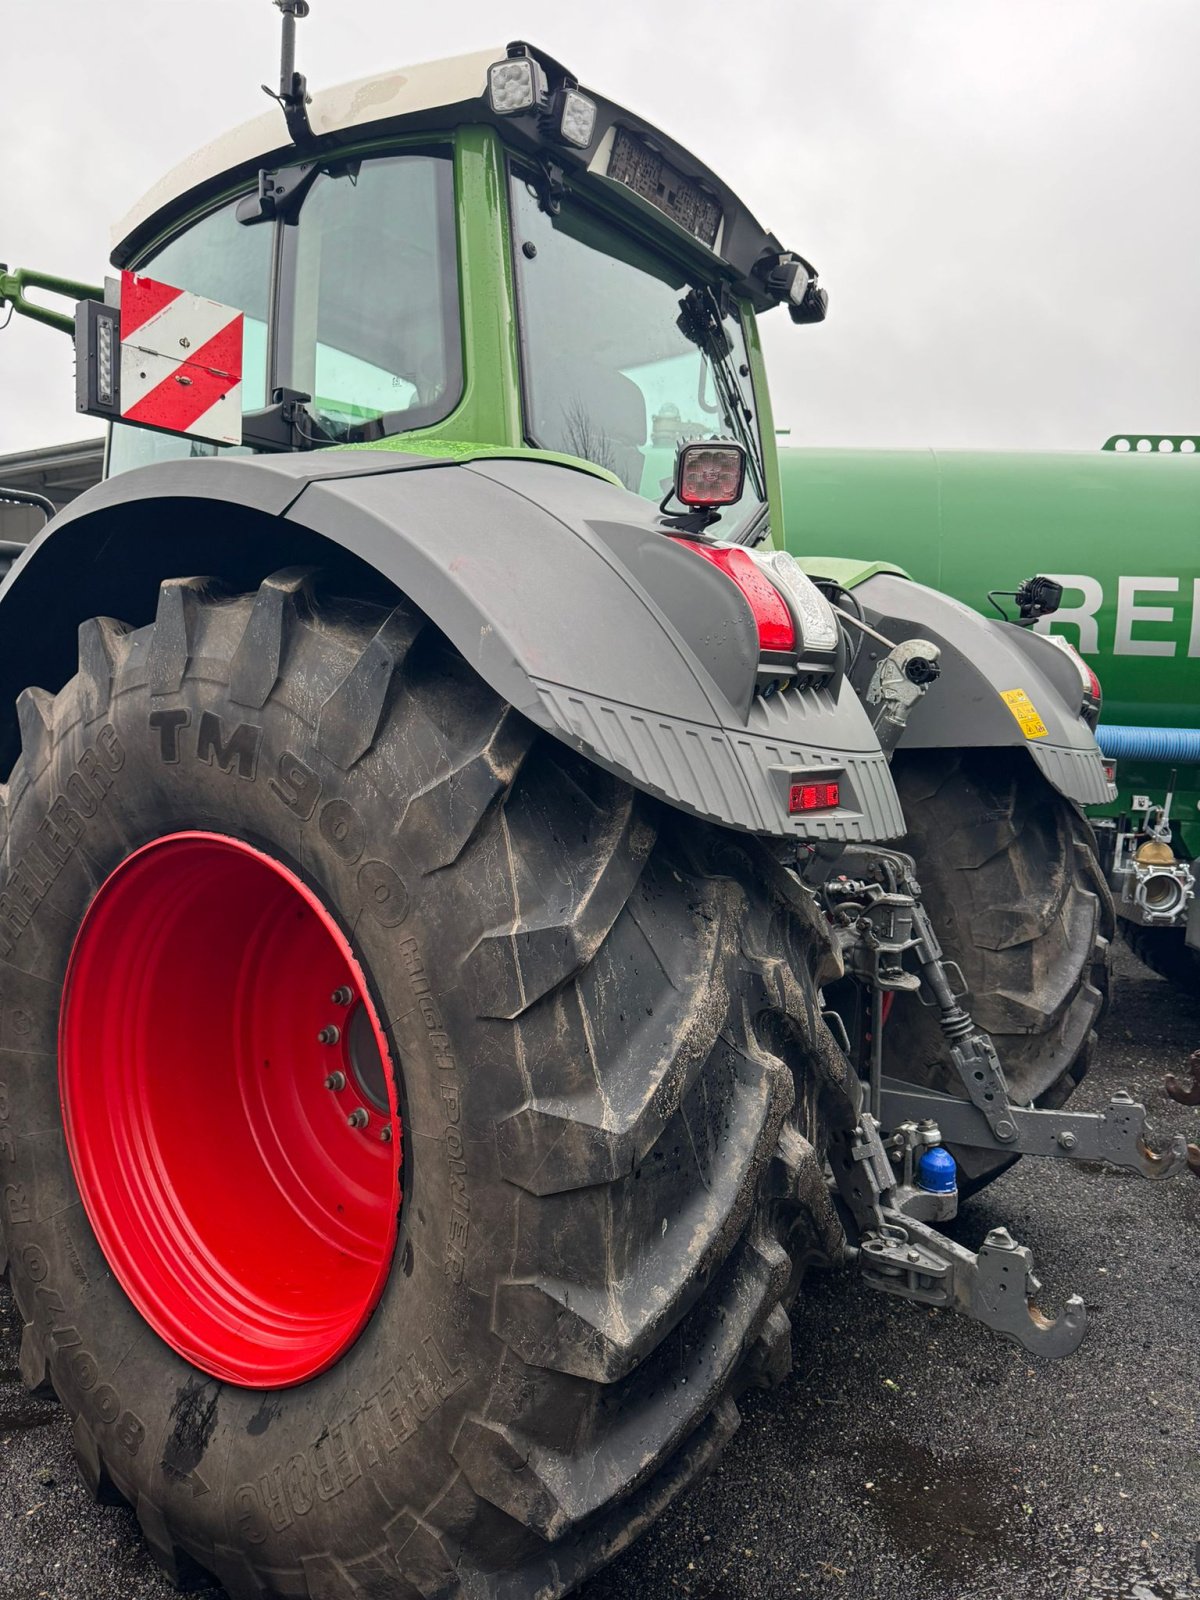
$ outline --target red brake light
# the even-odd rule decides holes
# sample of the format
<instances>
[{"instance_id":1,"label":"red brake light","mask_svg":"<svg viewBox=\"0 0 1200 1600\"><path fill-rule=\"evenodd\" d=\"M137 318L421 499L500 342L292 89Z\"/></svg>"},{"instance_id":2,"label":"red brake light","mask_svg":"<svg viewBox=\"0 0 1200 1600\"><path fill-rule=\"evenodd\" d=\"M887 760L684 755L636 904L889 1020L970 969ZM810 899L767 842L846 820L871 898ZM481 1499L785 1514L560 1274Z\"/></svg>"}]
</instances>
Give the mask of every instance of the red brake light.
<instances>
[{"instance_id":1,"label":"red brake light","mask_svg":"<svg viewBox=\"0 0 1200 1600\"><path fill-rule=\"evenodd\" d=\"M811 784L794 784L790 786L788 810L790 814L835 808L840 804L839 784L835 781Z\"/></svg>"},{"instance_id":2,"label":"red brake light","mask_svg":"<svg viewBox=\"0 0 1200 1600\"><path fill-rule=\"evenodd\" d=\"M704 545L691 540L675 539L677 543L699 555L723 572L739 589L749 604L757 626L761 650L771 652L794 652L796 648L795 628L791 613L782 596L761 571L747 550L737 547Z\"/></svg>"}]
</instances>

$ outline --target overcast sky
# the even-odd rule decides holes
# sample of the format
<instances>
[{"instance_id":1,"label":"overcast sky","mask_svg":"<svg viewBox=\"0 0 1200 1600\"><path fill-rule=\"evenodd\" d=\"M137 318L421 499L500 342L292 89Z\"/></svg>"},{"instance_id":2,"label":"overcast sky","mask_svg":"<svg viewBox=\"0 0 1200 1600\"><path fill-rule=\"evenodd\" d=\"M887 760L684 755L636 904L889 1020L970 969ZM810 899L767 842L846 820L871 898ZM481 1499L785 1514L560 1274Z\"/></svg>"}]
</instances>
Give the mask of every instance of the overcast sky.
<instances>
[{"instance_id":1,"label":"overcast sky","mask_svg":"<svg viewBox=\"0 0 1200 1600\"><path fill-rule=\"evenodd\" d=\"M299 30L299 64L316 88L395 66L527 37L566 63L582 80L657 123L711 164L784 242L815 261L832 298L825 326L797 329L778 311L763 323L777 416L793 443L1096 449L1114 431L1194 431L1200 428L1200 204L1200 0L763 0L756 6L700 0L608 0L602 5L486 0L317 0ZM109 225L168 167L221 130L263 111L260 83L277 78L278 14L268 0L0 0L0 260L98 281L105 271ZM66 338L15 318L0 336L0 453L90 435L97 425L74 413L72 355Z\"/></svg>"}]
</instances>

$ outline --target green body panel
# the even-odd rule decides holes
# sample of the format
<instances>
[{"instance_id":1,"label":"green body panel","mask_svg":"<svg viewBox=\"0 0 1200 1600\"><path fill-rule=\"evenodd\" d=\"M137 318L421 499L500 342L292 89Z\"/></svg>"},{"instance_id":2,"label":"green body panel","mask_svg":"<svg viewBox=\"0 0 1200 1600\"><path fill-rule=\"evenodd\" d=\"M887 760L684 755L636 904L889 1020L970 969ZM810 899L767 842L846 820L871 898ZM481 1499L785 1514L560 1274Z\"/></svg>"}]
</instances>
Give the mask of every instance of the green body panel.
<instances>
[{"instance_id":1,"label":"green body panel","mask_svg":"<svg viewBox=\"0 0 1200 1600\"><path fill-rule=\"evenodd\" d=\"M1015 589L1020 580L1042 572L1068 581L1061 612L1048 621L1048 631L1064 634L1094 668L1104 690L1103 721L1140 726L1200 728L1200 455L1098 451L1093 454L790 449L780 451L787 545L796 555L829 552L862 560L881 549L916 578L990 615L989 589ZM1200 857L1200 767L1178 768L1175 805L1176 833L1192 857ZM1161 801L1172 776L1162 766L1119 764L1120 798L1107 812L1125 811L1134 792ZM1163 608L1162 619L1138 614L1141 608Z\"/></svg>"},{"instance_id":2,"label":"green body panel","mask_svg":"<svg viewBox=\"0 0 1200 1600\"><path fill-rule=\"evenodd\" d=\"M464 384L461 402L444 422L408 435L412 439L478 440L497 445L520 446L523 442L520 400L520 381L504 157L500 141L492 130L479 127L460 128L455 141L456 192L459 244L460 302L463 332Z\"/></svg>"}]
</instances>

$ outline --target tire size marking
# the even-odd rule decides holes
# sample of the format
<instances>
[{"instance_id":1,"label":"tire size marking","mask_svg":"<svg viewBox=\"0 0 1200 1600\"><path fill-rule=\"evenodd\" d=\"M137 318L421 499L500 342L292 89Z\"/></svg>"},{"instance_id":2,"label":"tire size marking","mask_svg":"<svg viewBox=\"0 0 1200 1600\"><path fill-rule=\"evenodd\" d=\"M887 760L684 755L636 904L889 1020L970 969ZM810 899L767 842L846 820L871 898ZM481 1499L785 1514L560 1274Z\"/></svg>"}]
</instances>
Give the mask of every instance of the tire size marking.
<instances>
[{"instance_id":1,"label":"tire size marking","mask_svg":"<svg viewBox=\"0 0 1200 1600\"><path fill-rule=\"evenodd\" d=\"M239 722L227 736L222 718L212 712L205 711L200 714L194 745L196 759L210 766L215 765L228 774L235 770L240 778L251 781L255 778L263 734L261 726ZM191 711L185 708L150 711L148 720L150 729L158 734L158 750L164 764L174 765L180 762L181 732L192 725Z\"/></svg>"},{"instance_id":2,"label":"tire size marking","mask_svg":"<svg viewBox=\"0 0 1200 1600\"><path fill-rule=\"evenodd\" d=\"M95 744L84 749L37 828L35 838L28 840L0 895L0 956L7 958L14 952L17 942L66 863L72 858L86 831L87 824L97 814L112 785L112 776L124 765L125 753L114 728L107 723L97 734Z\"/></svg>"},{"instance_id":3,"label":"tire size marking","mask_svg":"<svg viewBox=\"0 0 1200 1600\"><path fill-rule=\"evenodd\" d=\"M369 837L359 812L346 799L330 798L317 810L323 790L322 779L295 754L286 750L278 758L275 775L267 781L270 791L290 813L307 823L316 813L321 836L335 855L350 866L359 861ZM196 759L253 782L257 775L264 730L256 724L238 723L229 732L217 714L205 710L200 716L191 749ZM363 862L356 879L364 911L385 928L399 927L409 912L409 895L398 874L383 861L372 859ZM192 725L191 712L185 707L150 711L148 724L157 737L158 752L165 765L179 764L184 743L180 735Z\"/></svg>"},{"instance_id":4,"label":"tire size marking","mask_svg":"<svg viewBox=\"0 0 1200 1600\"><path fill-rule=\"evenodd\" d=\"M84 1348L81 1335L75 1326L55 1320L68 1316L60 1295L48 1286L49 1264L43 1251L36 1244L28 1244L21 1251L21 1264L33 1286L34 1302L50 1319L48 1338L56 1351L63 1353L63 1365L76 1386L90 1397L89 1406L97 1420L112 1427L116 1438L130 1456L136 1456L145 1438L145 1425L135 1413L124 1408L118 1392L112 1384L100 1382L100 1366L93 1354Z\"/></svg>"},{"instance_id":5,"label":"tire size marking","mask_svg":"<svg viewBox=\"0 0 1200 1600\"><path fill-rule=\"evenodd\" d=\"M369 858L359 867L356 882L364 910L384 928L398 927L407 917L410 901L407 889L398 874L386 862ZM323 789L321 778L293 752L285 750L278 759L275 777L269 780L269 789L286 809L302 821L309 821L317 812ZM342 798L329 798L321 807L318 817L319 832L334 854L351 866L360 859L367 842L367 829L355 807Z\"/></svg>"},{"instance_id":6,"label":"tire size marking","mask_svg":"<svg viewBox=\"0 0 1200 1600\"><path fill-rule=\"evenodd\" d=\"M444 1273L454 1284L460 1283L464 1277L470 1222L470 1204L467 1183L468 1174L460 1125L461 1119L460 1081L449 1039L431 997L431 986L416 940L410 936L400 941L398 949L432 1047L446 1119L444 1136L449 1178L450 1199L444 1255Z\"/></svg>"},{"instance_id":7,"label":"tire size marking","mask_svg":"<svg viewBox=\"0 0 1200 1600\"><path fill-rule=\"evenodd\" d=\"M467 1382L462 1367L452 1367L432 1338L423 1339L420 1353L408 1352L400 1371L351 1413L323 1430L315 1443L262 1473L255 1481L241 1484L233 1493L241 1537L250 1544L263 1544L272 1530L282 1533L320 1501L329 1502L362 1478L365 1470L377 1467L402 1444L411 1439L444 1402Z\"/></svg>"}]
</instances>

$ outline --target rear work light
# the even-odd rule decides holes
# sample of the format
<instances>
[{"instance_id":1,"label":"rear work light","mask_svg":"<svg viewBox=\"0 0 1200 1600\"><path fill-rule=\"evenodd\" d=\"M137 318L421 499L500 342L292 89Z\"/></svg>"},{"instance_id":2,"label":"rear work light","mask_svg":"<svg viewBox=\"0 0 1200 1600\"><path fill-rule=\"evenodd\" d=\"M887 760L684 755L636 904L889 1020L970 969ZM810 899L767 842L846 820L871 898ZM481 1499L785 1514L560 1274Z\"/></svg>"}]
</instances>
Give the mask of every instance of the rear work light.
<instances>
[{"instance_id":1,"label":"rear work light","mask_svg":"<svg viewBox=\"0 0 1200 1600\"><path fill-rule=\"evenodd\" d=\"M789 790L788 811L793 815L806 812L836 808L840 803L839 783L835 782L792 784Z\"/></svg>"},{"instance_id":2,"label":"rear work light","mask_svg":"<svg viewBox=\"0 0 1200 1600\"><path fill-rule=\"evenodd\" d=\"M579 149L585 149L592 143L597 119L597 108L595 103L576 88L564 87L556 96L552 110L551 133L563 142Z\"/></svg>"},{"instance_id":3,"label":"rear work light","mask_svg":"<svg viewBox=\"0 0 1200 1600\"><path fill-rule=\"evenodd\" d=\"M685 506L710 509L735 503L742 496L746 467L746 453L740 445L732 441L694 442L682 445L677 454L675 477L675 495Z\"/></svg>"},{"instance_id":4,"label":"rear work light","mask_svg":"<svg viewBox=\"0 0 1200 1600\"><path fill-rule=\"evenodd\" d=\"M488 70L488 97L493 113L500 115L513 115L536 109L543 103L547 90L545 77L539 64L520 47L513 46L518 53L492 65Z\"/></svg>"},{"instance_id":5,"label":"rear work light","mask_svg":"<svg viewBox=\"0 0 1200 1600\"><path fill-rule=\"evenodd\" d=\"M598 114L597 103L581 92L573 78L557 81L552 92L545 69L522 42L509 45L507 59L491 64L487 76L487 99L493 114L508 117L536 113L540 135L579 151L586 150L594 139Z\"/></svg>"},{"instance_id":6,"label":"rear work light","mask_svg":"<svg viewBox=\"0 0 1200 1600\"><path fill-rule=\"evenodd\" d=\"M738 588L750 606L757 627L761 651L777 653L794 653L796 646L796 633L792 615L781 594L759 568L750 552L743 547L708 545L685 539L674 539L676 543L692 551L722 571Z\"/></svg>"}]
</instances>

